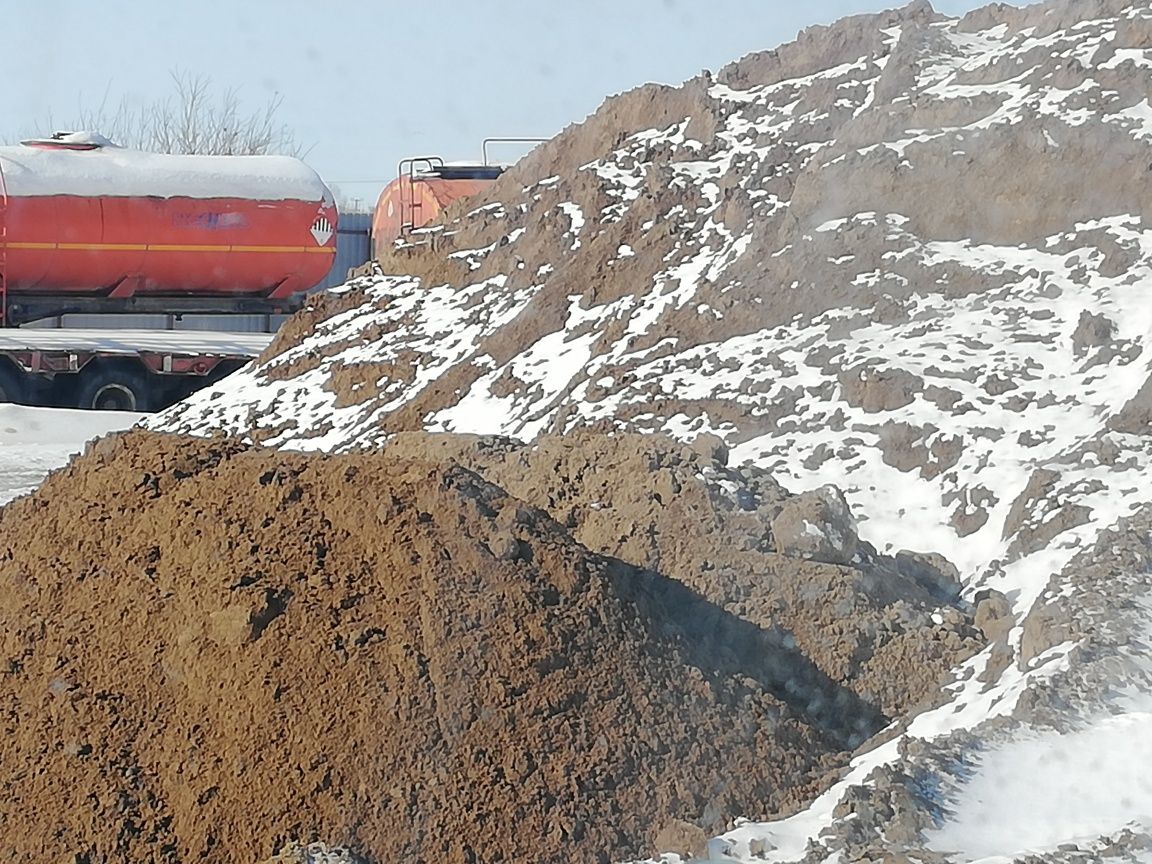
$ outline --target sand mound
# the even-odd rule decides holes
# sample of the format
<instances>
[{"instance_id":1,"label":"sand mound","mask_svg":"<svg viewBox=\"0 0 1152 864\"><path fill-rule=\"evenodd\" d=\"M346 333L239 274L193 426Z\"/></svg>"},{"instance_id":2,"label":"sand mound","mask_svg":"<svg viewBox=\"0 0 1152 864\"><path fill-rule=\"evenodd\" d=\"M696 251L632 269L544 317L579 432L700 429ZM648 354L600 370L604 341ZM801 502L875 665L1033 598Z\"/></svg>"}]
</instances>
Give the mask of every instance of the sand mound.
<instances>
[{"instance_id":1,"label":"sand mound","mask_svg":"<svg viewBox=\"0 0 1152 864\"><path fill-rule=\"evenodd\" d=\"M754 466L728 467L726 449L715 438L687 446L659 436L619 432L608 435L583 431L564 436L545 436L528 445L501 437L402 433L388 443L389 454L457 460L523 500L544 509L590 549L675 578L733 614L786 636L828 676L894 718L935 697L949 670L984 646L968 606L960 602L956 570L939 556L903 552L887 557L857 538L852 513L827 504L840 494L831 488L799 496L785 491L768 472Z\"/></svg>"},{"instance_id":2,"label":"sand mound","mask_svg":"<svg viewBox=\"0 0 1152 864\"><path fill-rule=\"evenodd\" d=\"M249 494L264 507L237 527L193 538L169 508L174 466L105 469L83 468L92 487L121 495L110 508L58 484L4 524L46 594L13 605L11 728L22 732L5 791L25 814L47 799L21 790L37 782L108 829L116 814L154 807L149 829L224 849L238 830L253 845L261 818L281 838L357 843L388 822L383 848L444 860L440 845L470 842L476 859L550 860L564 832L575 838L563 861L639 845L640 809L710 825L712 813L757 816L789 798L776 784L745 809L755 740L735 748L727 767L708 760L745 727L730 703L741 686L782 713L762 764L796 772L796 792L853 730L822 727L837 685L891 714L930 698L936 673L971 653L975 622L991 647L956 670L942 707L899 742L872 750L801 824L745 826L715 842L741 861L803 854L810 860L937 860L918 833L956 814L955 789L998 774L986 755L1012 722L1047 729L1094 675L1099 713L1116 716L1115 693L1139 689L1118 657L1144 657L1137 630L1102 644L1100 624L1149 593L1114 554L1099 567L1101 530L1147 505L1152 407L1147 278L1152 269L1148 156L1148 3L1134 0L1059 0L1020 10L1000 3L949 22L919 0L900 10L846 20L677 87L649 86L619 97L527 158L495 184L288 325L260 361L149 421L156 429L333 452L392 446L392 460L345 481L315 466L267 484L229 467L218 484L185 477L211 505L186 504L185 519L237 520ZM466 432L531 440L588 427L722 439L745 469L728 472L661 451L450 443L443 453L556 519L489 525L445 489L468 472L423 462L432 439L416 438L401 461L395 432ZM766 656L793 637L799 655L708 665L660 641L698 624L627 604L618 569L571 543L670 575L707 598L704 632L768 628ZM205 804L184 806L180 820L218 819L197 833L167 819L184 786L96 786L96 805L50 785L48 764L86 746L126 753L116 770L182 771ZM64 712L72 689L108 693L109 735L33 736L48 712ZM196 692L213 737L148 761L139 740L165 736L181 687ZM392 499L430 515L400 542L372 508ZM423 729L446 724L434 700L466 686L479 693L442 702L470 722L464 740ZM362 767L379 749L358 721L395 746L396 726L414 742L383 769ZM133 503L144 541L125 531L123 509L158 482L157 526ZM68 671L89 646L107 656L102 689ZM569 623L534 633L572 608L594 608L598 639ZM158 667L168 678L122 698L124 670ZM1025 856L1015 808L1003 808L1004 859ZM221 751L247 786L186 765ZM368 657L403 646L355 679L332 657ZM603 724L613 756L598 760L581 723ZM617 677L610 706L567 699ZM1115 825L1139 823L1139 796L1118 796ZM515 767L549 747L568 750L534 773ZM958 574L977 609L973 623L951 598ZM1064 823L1043 835L1065 850L1084 833ZM485 691L504 662L535 671L506 675L512 690ZM728 670L700 697L691 668ZM703 836L674 821L662 836L689 845ZM523 715L523 700L545 700L560 719ZM116 563L114 578L96 580L84 555ZM228 743L219 729L224 721L264 745ZM518 724L518 739L483 731L482 721ZM323 761L359 743L355 769ZM597 575L574 580L562 562L588 562ZM667 713L700 726L691 746ZM216 679L240 661L253 664L225 688ZM556 537L556 558L541 557L536 536ZM278 465L271 456L239 454L227 461ZM514 767L484 775L493 752ZM254 704L266 678L281 695ZM659 755L639 768L628 747ZM653 575L623 579L673 590ZM1061 777L1075 801L1080 774ZM86 779L61 768L56 785ZM254 800L246 826L230 821ZM774 481L806 494L782 498Z\"/></svg>"},{"instance_id":3,"label":"sand mound","mask_svg":"<svg viewBox=\"0 0 1152 864\"><path fill-rule=\"evenodd\" d=\"M2 708L0 830L13 857L41 861L260 861L291 841L343 843L373 861L611 861L645 850L655 826L679 818L716 831L731 814L767 815L810 796L843 759L842 750L876 728L878 716L771 633L732 615L672 580L587 551L551 518L460 466L379 454L319 457L247 448L234 442L134 433L105 440L33 495L0 510L0 704Z\"/></svg>"}]
</instances>

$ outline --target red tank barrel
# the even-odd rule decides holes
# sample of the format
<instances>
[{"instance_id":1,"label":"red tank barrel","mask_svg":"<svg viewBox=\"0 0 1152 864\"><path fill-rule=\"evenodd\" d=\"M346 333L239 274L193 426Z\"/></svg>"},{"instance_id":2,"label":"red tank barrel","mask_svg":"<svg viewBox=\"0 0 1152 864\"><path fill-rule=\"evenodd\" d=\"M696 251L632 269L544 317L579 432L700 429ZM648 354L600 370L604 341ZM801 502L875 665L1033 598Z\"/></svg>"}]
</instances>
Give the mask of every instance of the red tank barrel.
<instances>
[{"instance_id":1,"label":"red tank barrel","mask_svg":"<svg viewBox=\"0 0 1152 864\"><path fill-rule=\"evenodd\" d=\"M456 201L478 194L491 186L504 170L500 166L469 164L447 165L436 157L403 160L397 177L382 191L373 213L372 230L375 257L379 260L407 231L424 226L434 221L444 209Z\"/></svg>"},{"instance_id":2,"label":"red tank barrel","mask_svg":"<svg viewBox=\"0 0 1152 864\"><path fill-rule=\"evenodd\" d=\"M335 256L337 216L332 194L314 171L295 158L278 156L185 156L128 151L88 132L0 148L0 165L7 191L4 238L6 282L11 300L23 295L131 297L245 297L279 299L313 287L328 274Z\"/></svg>"}]
</instances>

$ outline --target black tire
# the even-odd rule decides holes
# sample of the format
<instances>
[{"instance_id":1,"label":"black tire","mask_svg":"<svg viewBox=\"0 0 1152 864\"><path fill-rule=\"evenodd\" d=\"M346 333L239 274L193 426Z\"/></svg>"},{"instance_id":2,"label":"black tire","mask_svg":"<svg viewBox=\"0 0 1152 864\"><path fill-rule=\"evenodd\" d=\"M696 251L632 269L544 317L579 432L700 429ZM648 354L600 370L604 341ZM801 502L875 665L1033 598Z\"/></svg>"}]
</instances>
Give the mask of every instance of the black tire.
<instances>
[{"instance_id":1,"label":"black tire","mask_svg":"<svg viewBox=\"0 0 1152 864\"><path fill-rule=\"evenodd\" d=\"M146 412L152 410L153 391L146 371L126 366L109 366L101 365L82 371L76 399L77 407L84 409Z\"/></svg>"},{"instance_id":2,"label":"black tire","mask_svg":"<svg viewBox=\"0 0 1152 864\"><path fill-rule=\"evenodd\" d=\"M22 376L7 365L5 361L0 360L0 403L13 403L22 404L26 396Z\"/></svg>"}]
</instances>

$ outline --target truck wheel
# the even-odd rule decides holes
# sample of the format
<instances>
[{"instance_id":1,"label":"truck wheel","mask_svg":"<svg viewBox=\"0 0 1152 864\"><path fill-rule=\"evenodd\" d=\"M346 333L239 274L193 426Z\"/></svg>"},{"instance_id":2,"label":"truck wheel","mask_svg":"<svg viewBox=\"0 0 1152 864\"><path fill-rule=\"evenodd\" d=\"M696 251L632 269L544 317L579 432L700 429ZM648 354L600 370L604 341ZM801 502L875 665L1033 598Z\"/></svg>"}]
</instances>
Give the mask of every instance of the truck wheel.
<instances>
[{"instance_id":1,"label":"truck wheel","mask_svg":"<svg viewBox=\"0 0 1152 864\"><path fill-rule=\"evenodd\" d=\"M77 392L77 406L83 409L145 412L151 410L151 391L146 373L132 368L112 366L97 367L83 376Z\"/></svg>"},{"instance_id":2,"label":"truck wheel","mask_svg":"<svg viewBox=\"0 0 1152 864\"><path fill-rule=\"evenodd\" d=\"M22 382L18 374L0 362L0 403L21 403L24 399L24 390Z\"/></svg>"}]
</instances>

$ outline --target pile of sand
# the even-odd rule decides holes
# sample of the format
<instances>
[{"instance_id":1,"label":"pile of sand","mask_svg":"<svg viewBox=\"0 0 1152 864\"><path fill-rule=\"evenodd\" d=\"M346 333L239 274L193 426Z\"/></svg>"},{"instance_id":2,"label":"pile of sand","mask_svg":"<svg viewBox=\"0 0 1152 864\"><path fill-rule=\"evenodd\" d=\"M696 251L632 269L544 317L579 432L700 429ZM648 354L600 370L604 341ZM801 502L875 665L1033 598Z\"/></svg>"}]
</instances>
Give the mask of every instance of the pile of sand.
<instances>
[{"instance_id":1,"label":"pile of sand","mask_svg":"<svg viewBox=\"0 0 1152 864\"><path fill-rule=\"evenodd\" d=\"M544 436L529 444L499 437L401 432L388 445L389 454L453 460L474 470L519 498L545 510L587 548L675 578L731 613L789 638L827 675L890 717L899 717L939 696L938 686L955 666L984 646L968 605L961 602L956 570L938 555L903 552L886 557L858 538L850 512L836 513L821 500L830 491L793 495L757 466L729 467L725 448L712 438L685 446L661 436L580 431L566 436ZM840 546L803 545L814 530L827 536L843 535Z\"/></svg>"},{"instance_id":2,"label":"pile of sand","mask_svg":"<svg viewBox=\"0 0 1152 864\"><path fill-rule=\"evenodd\" d=\"M386 454L303 457L229 442L131 432L103 442L32 495L0 510L0 707L0 832L14 858L45 860L260 861L291 841L345 843L372 861L610 861L650 850L653 831L675 819L714 831L734 814L765 816L794 806L822 787L850 748L883 723L880 713L824 673L780 634L733 615L676 581L584 549L558 522L458 464Z\"/></svg>"}]
</instances>

